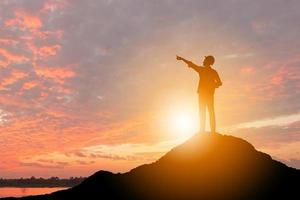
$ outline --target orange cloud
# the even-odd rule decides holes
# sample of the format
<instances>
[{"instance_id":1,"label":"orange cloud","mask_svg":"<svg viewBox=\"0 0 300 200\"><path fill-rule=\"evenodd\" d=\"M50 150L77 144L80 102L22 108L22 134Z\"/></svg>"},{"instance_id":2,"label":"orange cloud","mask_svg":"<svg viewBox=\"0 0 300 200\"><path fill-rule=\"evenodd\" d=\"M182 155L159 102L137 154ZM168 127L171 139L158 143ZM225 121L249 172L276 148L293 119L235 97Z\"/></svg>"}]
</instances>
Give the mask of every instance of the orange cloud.
<instances>
[{"instance_id":1,"label":"orange cloud","mask_svg":"<svg viewBox=\"0 0 300 200\"><path fill-rule=\"evenodd\" d=\"M283 76L279 74L275 74L271 79L271 83L274 85L281 85L282 84L284 79L283 80Z\"/></svg>"},{"instance_id":2,"label":"orange cloud","mask_svg":"<svg viewBox=\"0 0 300 200\"><path fill-rule=\"evenodd\" d=\"M22 29L37 29L42 27L42 22L40 18L39 17L26 12L23 10L16 10L14 14L15 14L15 18L5 21L5 25L9 27L14 26L18 26Z\"/></svg>"},{"instance_id":3,"label":"orange cloud","mask_svg":"<svg viewBox=\"0 0 300 200\"><path fill-rule=\"evenodd\" d=\"M24 72L20 71L14 69L11 73L10 76L6 77L3 78L0 84L0 89L4 89L8 86L14 83L20 79L21 79L27 76L28 74Z\"/></svg>"},{"instance_id":4,"label":"orange cloud","mask_svg":"<svg viewBox=\"0 0 300 200\"><path fill-rule=\"evenodd\" d=\"M33 31L33 34L37 37L41 39L46 40L48 38L53 37L58 39L62 39L64 32L63 30L48 31L44 31L37 30Z\"/></svg>"},{"instance_id":5,"label":"orange cloud","mask_svg":"<svg viewBox=\"0 0 300 200\"><path fill-rule=\"evenodd\" d=\"M32 88L37 86L38 84L38 82L34 80L33 81L25 82L23 85L22 89L27 90L31 89Z\"/></svg>"},{"instance_id":6,"label":"orange cloud","mask_svg":"<svg viewBox=\"0 0 300 200\"><path fill-rule=\"evenodd\" d=\"M2 61L3 66L6 66L11 63L16 62L22 62L29 61L29 58L25 57L25 56L12 53L7 50L3 48L0 48L0 55L1 55L8 61L6 62Z\"/></svg>"},{"instance_id":7,"label":"orange cloud","mask_svg":"<svg viewBox=\"0 0 300 200\"><path fill-rule=\"evenodd\" d=\"M32 43L27 43L27 47L32 51L33 55L33 60L35 61L39 59L44 59L50 56L55 56L57 53L61 48L61 46L57 44L53 45L38 47Z\"/></svg>"},{"instance_id":8,"label":"orange cloud","mask_svg":"<svg viewBox=\"0 0 300 200\"><path fill-rule=\"evenodd\" d=\"M9 62L8 61L4 61L0 60L0 67L6 68L9 64Z\"/></svg>"},{"instance_id":9,"label":"orange cloud","mask_svg":"<svg viewBox=\"0 0 300 200\"><path fill-rule=\"evenodd\" d=\"M32 107L32 104L25 101L21 99L16 97L16 96L8 94L3 94L1 95L0 96L0 104L3 105L7 106L16 107L20 109L24 109ZM3 89L1 85L0 83L0 88Z\"/></svg>"},{"instance_id":10,"label":"orange cloud","mask_svg":"<svg viewBox=\"0 0 300 200\"><path fill-rule=\"evenodd\" d=\"M59 45L54 45L50 46L44 46L40 48L39 47L39 51L38 54L42 57L46 57L56 55L57 51L62 47Z\"/></svg>"},{"instance_id":11,"label":"orange cloud","mask_svg":"<svg viewBox=\"0 0 300 200\"><path fill-rule=\"evenodd\" d=\"M70 117L72 117L67 114L69 113L67 113L63 110L58 108L50 107L52 108L47 108L46 111L47 114L51 116L57 118Z\"/></svg>"},{"instance_id":12,"label":"orange cloud","mask_svg":"<svg viewBox=\"0 0 300 200\"><path fill-rule=\"evenodd\" d=\"M60 80L62 79L74 77L77 74L72 70L64 68L52 68L44 66L42 67L37 67L35 72L36 72L37 75L40 76L47 78L50 78L56 80Z\"/></svg>"},{"instance_id":13,"label":"orange cloud","mask_svg":"<svg viewBox=\"0 0 300 200\"><path fill-rule=\"evenodd\" d=\"M136 137L132 136L129 138L125 135L129 134L132 135L131 131L137 127L135 126L140 126L142 121L138 119L129 119L125 121L105 124L99 123L99 119L92 119L89 115L89 120L85 120L85 116L89 113L79 111L83 115L76 114L77 111L67 112L62 108L58 108L52 107L47 107L42 114L27 116L13 116L9 122L4 126L0 126L0 132L3 133L3 137L2 141L6 144L5 148L9 149L9 152L3 152L2 156L3 160L15 160L16 162L25 161L29 162L31 158L42 156L43 159L52 158L58 158L57 156L51 157L51 154L57 152L60 156L74 149L81 149L87 146L87 142L94 145L101 141L102 144L120 144L131 141L136 142L143 138L146 139L142 136ZM46 157L47 153L50 157ZM11 167L14 167L12 163Z\"/></svg>"}]
</instances>

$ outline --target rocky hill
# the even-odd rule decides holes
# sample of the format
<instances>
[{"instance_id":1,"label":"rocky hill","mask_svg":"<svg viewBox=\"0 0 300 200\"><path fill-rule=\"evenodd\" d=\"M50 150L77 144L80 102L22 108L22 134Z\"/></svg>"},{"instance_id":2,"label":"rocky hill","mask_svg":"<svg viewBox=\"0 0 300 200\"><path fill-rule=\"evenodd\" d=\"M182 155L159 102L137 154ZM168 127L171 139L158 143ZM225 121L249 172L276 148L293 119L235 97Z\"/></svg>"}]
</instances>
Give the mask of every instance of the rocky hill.
<instances>
[{"instance_id":1,"label":"rocky hill","mask_svg":"<svg viewBox=\"0 0 300 200\"><path fill-rule=\"evenodd\" d=\"M212 200L216 199L229 200L238 199L242 200L277 199L300 199L300 171L296 169L288 167L280 162L274 160L268 155L258 151L249 143L244 140L231 136L216 134L203 133L195 135L184 143L174 148L154 163L142 165L126 173L120 174L116 174L105 171L101 171L97 172L78 185L72 188L47 195L34 196L21 198L23 200L56 200L63 200L80 199L84 200L103 199L154 200L164 199L165 200L191 200L195 199ZM8 199L19 199L17 198L5 198Z\"/></svg>"}]
</instances>

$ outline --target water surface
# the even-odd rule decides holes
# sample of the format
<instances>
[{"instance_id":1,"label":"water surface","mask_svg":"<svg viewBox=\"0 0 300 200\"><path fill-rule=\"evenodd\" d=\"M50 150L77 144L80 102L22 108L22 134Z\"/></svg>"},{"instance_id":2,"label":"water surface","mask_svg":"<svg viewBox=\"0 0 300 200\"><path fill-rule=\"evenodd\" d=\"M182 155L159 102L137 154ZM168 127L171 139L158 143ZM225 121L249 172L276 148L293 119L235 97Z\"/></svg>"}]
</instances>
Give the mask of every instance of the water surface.
<instances>
[{"instance_id":1,"label":"water surface","mask_svg":"<svg viewBox=\"0 0 300 200\"><path fill-rule=\"evenodd\" d=\"M9 187L0 187L0 198L3 197L18 197L32 195L46 194L54 192L59 190L68 189L66 188L59 187L45 188L30 188Z\"/></svg>"}]
</instances>

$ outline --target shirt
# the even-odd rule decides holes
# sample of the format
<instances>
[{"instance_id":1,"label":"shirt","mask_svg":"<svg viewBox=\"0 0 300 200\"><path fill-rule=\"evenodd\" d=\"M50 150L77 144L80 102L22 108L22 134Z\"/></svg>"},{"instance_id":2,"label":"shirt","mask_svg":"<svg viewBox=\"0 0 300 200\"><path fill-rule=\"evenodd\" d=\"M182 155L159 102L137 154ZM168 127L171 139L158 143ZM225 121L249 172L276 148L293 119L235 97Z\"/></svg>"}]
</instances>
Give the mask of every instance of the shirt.
<instances>
[{"instance_id":1,"label":"shirt","mask_svg":"<svg viewBox=\"0 0 300 200\"><path fill-rule=\"evenodd\" d=\"M194 64L189 64L189 67L193 68L196 72L198 72L200 80L199 78L198 90L197 91L198 93L209 94L213 95L216 88L223 84L222 83L218 74L216 70L210 67L201 67Z\"/></svg>"}]
</instances>

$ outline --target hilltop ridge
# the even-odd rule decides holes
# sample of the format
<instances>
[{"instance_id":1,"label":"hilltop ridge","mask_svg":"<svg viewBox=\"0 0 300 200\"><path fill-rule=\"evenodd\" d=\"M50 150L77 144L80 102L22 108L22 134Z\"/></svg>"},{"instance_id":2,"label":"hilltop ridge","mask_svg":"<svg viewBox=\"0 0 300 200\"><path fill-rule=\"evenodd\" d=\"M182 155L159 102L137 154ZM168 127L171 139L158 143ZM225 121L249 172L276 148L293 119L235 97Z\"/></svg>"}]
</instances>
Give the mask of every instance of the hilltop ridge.
<instances>
[{"instance_id":1,"label":"hilltop ridge","mask_svg":"<svg viewBox=\"0 0 300 200\"><path fill-rule=\"evenodd\" d=\"M239 199L243 200L264 199L295 199L299 198L300 178L300 171L296 169L288 167L282 163L274 160L267 154L257 151L251 144L244 140L236 137L218 134L198 133L182 144L175 147L155 162L150 164L145 164L133 169L126 173L120 173L116 174L105 171L98 171L80 184L72 188L47 195L43 195L21 198L17 198L23 200L70 199L113 199L148 200L170 199L174 200L205 199L209 200L218 199Z\"/></svg>"}]
</instances>

